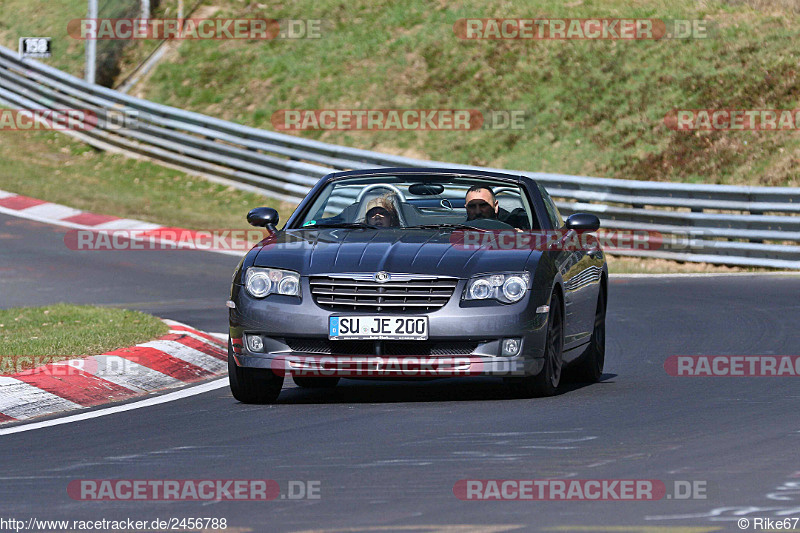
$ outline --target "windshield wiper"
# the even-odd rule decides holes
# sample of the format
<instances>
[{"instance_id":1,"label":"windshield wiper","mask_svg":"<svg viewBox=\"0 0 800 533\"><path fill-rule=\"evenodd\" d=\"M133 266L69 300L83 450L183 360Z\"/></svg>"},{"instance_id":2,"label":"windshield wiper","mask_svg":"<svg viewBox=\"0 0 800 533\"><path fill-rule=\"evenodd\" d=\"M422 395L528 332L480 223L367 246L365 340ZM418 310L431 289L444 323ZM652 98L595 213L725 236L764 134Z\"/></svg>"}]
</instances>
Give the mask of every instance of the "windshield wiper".
<instances>
[{"instance_id":1,"label":"windshield wiper","mask_svg":"<svg viewBox=\"0 0 800 533\"><path fill-rule=\"evenodd\" d=\"M373 225L361 222L338 222L334 223L330 223L316 224L300 227L295 229L304 229L327 228L359 228L378 229L378 226Z\"/></svg>"}]
</instances>

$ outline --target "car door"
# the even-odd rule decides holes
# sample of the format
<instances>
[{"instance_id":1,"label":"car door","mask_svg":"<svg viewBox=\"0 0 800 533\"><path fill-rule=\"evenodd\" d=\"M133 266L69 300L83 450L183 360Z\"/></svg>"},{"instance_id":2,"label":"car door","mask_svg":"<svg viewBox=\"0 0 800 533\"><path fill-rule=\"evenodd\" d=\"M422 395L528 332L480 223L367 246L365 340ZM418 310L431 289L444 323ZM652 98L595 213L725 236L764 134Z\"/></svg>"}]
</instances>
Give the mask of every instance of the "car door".
<instances>
[{"instance_id":1,"label":"car door","mask_svg":"<svg viewBox=\"0 0 800 533\"><path fill-rule=\"evenodd\" d=\"M596 303L599 292L599 278L595 254L588 251L581 246L557 245L555 261L564 282L565 316L565 351L578 346L588 341L593 328ZM553 228L558 228L563 234L562 243L577 242L575 232L565 230L563 219L549 194L542 185L538 184L549 220Z\"/></svg>"}]
</instances>

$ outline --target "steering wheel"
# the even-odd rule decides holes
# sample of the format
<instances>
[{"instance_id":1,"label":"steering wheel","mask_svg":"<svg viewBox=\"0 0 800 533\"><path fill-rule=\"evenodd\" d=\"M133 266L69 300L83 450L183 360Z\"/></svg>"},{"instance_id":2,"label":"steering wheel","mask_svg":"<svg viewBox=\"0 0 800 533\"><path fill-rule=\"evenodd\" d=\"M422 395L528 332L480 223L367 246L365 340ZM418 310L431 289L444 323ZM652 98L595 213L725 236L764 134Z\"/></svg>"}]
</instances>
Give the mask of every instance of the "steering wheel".
<instances>
[{"instance_id":1,"label":"steering wheel","mask_svg":"<svg viewBox=\"0 0 800 533\"><path fill-rule=\"evenodd\" d=\"M356 202L360 202L367 192L374 189L381 188L386 188L391 190L397 194L401 201L406 202L406 198L400 189L396 186L391 184L380 183L370 185L361 190L356 199Z\"/></svg>"}]
</instances>

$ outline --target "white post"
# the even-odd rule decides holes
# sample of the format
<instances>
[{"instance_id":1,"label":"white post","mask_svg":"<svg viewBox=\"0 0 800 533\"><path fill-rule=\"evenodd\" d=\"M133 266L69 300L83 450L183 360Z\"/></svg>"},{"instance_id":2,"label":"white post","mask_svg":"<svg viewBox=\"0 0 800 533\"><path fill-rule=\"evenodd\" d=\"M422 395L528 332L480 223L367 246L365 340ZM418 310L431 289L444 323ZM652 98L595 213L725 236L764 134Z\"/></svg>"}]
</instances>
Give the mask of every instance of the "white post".
<instances>
[{"instance_id":1,"label":"white post","mask_svg":"<svg viewBox=\"0 0 800 533\"><path fill-rule=\"evenodd\" d=\"M86 39L85 50L85 80L90 83L95 83L96 73L96 48L97 42L96 37L97 35L96 30ZM98 15L98 9L97 0L88 0L88 7L87 18L96 20Z\"/></svg>"},{"instance_id":2,"label":"white post","mask_svg":"<svg viewBox=\"0 0 800 533\"><path fill-rule=\"evenodd\" d=\"M182 35L183 30L184 18L184 0L178 0L177 16L178 20L179 30Z\"/></svg>"},{"instance_id":3,"label":"white post","mask_svg":"<svg viewBox=\"0 0 800 533\"><path fill-rule=\"evenodd\" d=\"M141 4L140 25L141 30L140 30L142 34L147 34L148 21L150 17L150 0L141 0Z\"/></svg>"}]
</instances>

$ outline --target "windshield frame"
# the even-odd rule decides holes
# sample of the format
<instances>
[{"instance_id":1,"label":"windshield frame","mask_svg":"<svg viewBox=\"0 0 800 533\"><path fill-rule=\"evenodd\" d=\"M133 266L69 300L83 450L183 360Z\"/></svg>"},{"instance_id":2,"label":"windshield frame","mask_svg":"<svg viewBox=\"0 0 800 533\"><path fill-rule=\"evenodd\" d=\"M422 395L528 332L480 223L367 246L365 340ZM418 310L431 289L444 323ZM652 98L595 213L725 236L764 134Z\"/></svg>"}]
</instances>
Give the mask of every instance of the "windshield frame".
<instances>
[{"instance_id":1,"label":"windshield frame","mask_svg":"<svg viewBox=\"0 0 800 533\"><path fill-rule=\"evenodd\" d=\"M502 187L513 187L519 191L521 202L528 216L528 223L532 228L541 224L536 199L532 198L528 187L520 178L512 175L499 175L476 173L440 172L433 170L420 170L416 172L398 172L399 169L387 169L387 172L373 172L360 174L356 171L344 173L340 175L331 175L317 184L286 223L284 230L312 229L323 225L302 225L308 223L312 210L320 211L325 208L326 203L337 186L343 181L350 182L354 185L366 185L397 181L405 184L429 182L445 184L455 182L459 185L474 185L484 183L493 190ZM407 226L398 226L385 229L406 229L417 224L411 224ZM428 196L432 198L447 198L441 194ZM416 200L424 199L423 194L412 198ZM324 195L324 204L319 202ZM466 212L464 212L464 221L466 221ZM456 207L456 211L462 208ZM345 221L351 223L356 221Z\"/></svg>"}]
</instances>

